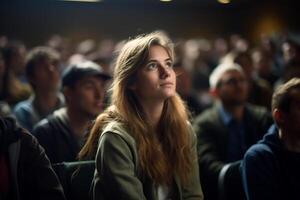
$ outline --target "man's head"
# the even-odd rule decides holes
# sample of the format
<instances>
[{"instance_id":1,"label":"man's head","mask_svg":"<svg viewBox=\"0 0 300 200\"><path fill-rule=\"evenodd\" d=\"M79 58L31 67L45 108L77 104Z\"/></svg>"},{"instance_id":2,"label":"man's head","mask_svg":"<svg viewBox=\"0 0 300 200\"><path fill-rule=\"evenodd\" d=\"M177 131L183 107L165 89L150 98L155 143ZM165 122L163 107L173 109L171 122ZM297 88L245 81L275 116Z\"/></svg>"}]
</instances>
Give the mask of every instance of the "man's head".
<instances>
[{"instance_id":1,"label":"man's head","mask_svg":"<svg viewBox=\"0 0 300 200\"><path fill-rule=\"evenodd\" d=\"M284 130L289 133L299 132L300 126L300 78L293 78L284 84L278 87L276 91L274 93L272 99L272 112L273 118L279 128Z\"/></svg>"},{"instance_id":2,"label":"man's head","mask_svg":"<svg viewBox=\"0 0 300 200\"><path fill-rule=\"evenodd\" d=\"M59 70L59 65L60 57L58 53L54 49L47 47L37 47L32 50L29 53L26 60L26 75L32 87L35 91L39 91L44 92L58 89L60 81Z\"/></svg>"},{"instance_id":3,"label":"man's head","mask_svg":"<svg viewBox=\"0 0 300 200\"><path fill-rule=\"evenodd\" d=\"M104 96L106 89L106 83L111 77L102 71L102 67L91 61L86 61L81 63L74 65L68 67L63 73L62 83L63 91L68 109L71 109L76 112L86 116L90 118L94 118L103 110Z\"/></svg>"},{"instance_id":4,"label":"man's head","mask_svg":"<svg viewBox=\"0 0 300 200\"><path fill-rule=\"evenodd\" d=\"M239 65L234 63L229 62L221 64L215 68L210 77L210 89L212 94L219 99L223 104L233 106L238 105L242 105L246 102L248 95L248 87L246 78L242 69Z\"/></svg>"}]
</instances>

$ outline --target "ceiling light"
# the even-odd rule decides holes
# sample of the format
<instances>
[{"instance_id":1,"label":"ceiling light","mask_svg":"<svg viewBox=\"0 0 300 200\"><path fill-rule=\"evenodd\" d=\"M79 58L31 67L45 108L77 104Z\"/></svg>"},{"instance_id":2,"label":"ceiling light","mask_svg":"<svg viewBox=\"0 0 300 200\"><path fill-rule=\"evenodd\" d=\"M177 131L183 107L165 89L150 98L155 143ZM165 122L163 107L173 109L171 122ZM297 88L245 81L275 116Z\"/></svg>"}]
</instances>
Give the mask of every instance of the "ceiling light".
<instances>
[{"instance_id":1,"label":"ceiling light","mask_svg":"<svg viewBox=\"0 0 300 200\"><path fill-rule=\"evenodd\" d=\"M219 3L224 4L229 4L230 2L230 0L218 0Z\"/></svg>"},{"instance_id":2,"label":"ceiling light","mask_svg":"<svg viewBox=\"0 0 300 200\"><path fill-rule=\"evenodd\" d=\"M103 0L64 0L62 1L67 1L80 2L99 2Z\"/></svg>"}]
</instances>

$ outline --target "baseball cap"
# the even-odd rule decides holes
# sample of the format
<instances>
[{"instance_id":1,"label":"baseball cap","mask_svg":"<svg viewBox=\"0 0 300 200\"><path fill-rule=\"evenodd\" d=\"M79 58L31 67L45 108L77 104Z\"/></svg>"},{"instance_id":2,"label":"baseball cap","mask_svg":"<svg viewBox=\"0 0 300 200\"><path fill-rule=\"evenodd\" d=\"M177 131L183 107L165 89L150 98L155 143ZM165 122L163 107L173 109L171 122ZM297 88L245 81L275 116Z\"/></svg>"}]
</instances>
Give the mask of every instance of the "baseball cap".
<instances>
[{"instance_id":1,"label":"baseball cap","mask_svg":"<svg viewBox=\"0 0 300 200\"><path fill-rule=\"evenodd\" d=\"M68 86L72 86L79 80L87 76L97 76L102 79L104 80L108 80L112 77L108 74L104 72L103 68L99 65L91 61L83 61L83 62L72 65L68 67L63 71L62 78L62 87Z\"/></svg>"}]
</instances>

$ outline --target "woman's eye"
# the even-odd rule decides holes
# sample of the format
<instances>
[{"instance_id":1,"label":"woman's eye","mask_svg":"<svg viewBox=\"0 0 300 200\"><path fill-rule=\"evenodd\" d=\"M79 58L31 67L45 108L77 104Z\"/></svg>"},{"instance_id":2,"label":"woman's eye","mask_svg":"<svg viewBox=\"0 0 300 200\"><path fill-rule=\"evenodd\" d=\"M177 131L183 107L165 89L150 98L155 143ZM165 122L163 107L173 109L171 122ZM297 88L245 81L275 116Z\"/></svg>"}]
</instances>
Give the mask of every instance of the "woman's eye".
<instances>
[{"instance_id":1,"label":"woman's eye","mask_svg":"<svg viewBox=\"0 0 300 200\"><path fill-rule=\"evenodd\" d=\"M157 64L155 63L150 63L147 65L147 69L152 70L157 68Z\"/></svg>"},{"instance_id":2,"label":"woman's eye","mask_svg":"<svg viewBox=\"0 0 300 200\"><path fill-rule=\"evenodd\" d=\"M166 65L167 66L171 68L173 67L173 63L170 61L171 62L167 62Z\"/></svg>"}]
</instances>

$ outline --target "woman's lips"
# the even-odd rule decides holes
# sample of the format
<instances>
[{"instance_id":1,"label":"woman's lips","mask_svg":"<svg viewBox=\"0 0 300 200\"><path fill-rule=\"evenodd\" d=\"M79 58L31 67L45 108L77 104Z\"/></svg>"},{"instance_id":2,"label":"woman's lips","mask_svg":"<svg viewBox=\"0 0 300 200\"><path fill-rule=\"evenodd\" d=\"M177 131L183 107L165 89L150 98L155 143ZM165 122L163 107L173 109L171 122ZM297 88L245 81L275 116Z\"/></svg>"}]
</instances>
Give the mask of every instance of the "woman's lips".
<instances>
[{"instance_id":1,"label":"woman's lips","mask_svg":"<svg viewBox=\"0 0 300 200\"><path fill-rule=\"evenodd\" d=\"M170 87L174 85L172 82L168 82L160 84L161 87L166 87L164 86L169 87Z\"/></svg>"}]
</instances>

